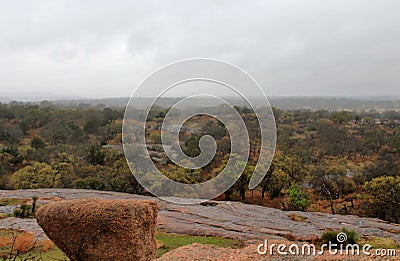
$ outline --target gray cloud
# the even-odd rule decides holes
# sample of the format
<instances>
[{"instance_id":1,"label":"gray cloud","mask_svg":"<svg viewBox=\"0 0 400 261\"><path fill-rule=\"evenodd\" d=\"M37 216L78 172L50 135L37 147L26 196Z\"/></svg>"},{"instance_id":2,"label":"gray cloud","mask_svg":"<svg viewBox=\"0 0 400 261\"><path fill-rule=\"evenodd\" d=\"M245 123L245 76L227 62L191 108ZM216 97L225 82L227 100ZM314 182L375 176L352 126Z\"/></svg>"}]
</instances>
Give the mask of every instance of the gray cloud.
<instances>
[{"instance_id":1,"label":"gray cloud","mask_svg":"<svg viewBox=\"0 0 400 261\"><path fill-rule=\"evenodd\" d=\"M395 0L367 1L363 0L341 1L298 0L268 1L118 1L48 1L39 2L25 1L4 1L0 10L0 95L21 95L25 93L35 93L70 96L102 97L129 96L136 86L149 74L160 67L177 60L200 57L221 59L239 66L251 74L269 95L400 95L400 2Z\"/></svg>"}]
</instances>

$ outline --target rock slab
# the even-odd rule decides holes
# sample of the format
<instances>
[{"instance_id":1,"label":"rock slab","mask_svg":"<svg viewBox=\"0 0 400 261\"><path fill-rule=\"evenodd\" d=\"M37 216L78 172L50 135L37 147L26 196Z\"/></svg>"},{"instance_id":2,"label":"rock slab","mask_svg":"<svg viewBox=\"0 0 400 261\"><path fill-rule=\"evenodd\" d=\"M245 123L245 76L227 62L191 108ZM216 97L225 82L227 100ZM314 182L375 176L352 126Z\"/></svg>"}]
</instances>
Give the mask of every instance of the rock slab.
<instances>
[{"instance_id":1,"label":"rock slab","mask_svg":"<svg viewBox=\"0 0 400 261\"><path fill-rule=\"evenodd\" d=\"M91 199L79 199L77 200L67 200L59 202L52 202L38 209L36 215L38 223L43 229L47 235L72 261L77 260L155 260L156 242L154 237L157 217L158 207L156 202L145 200L113 200Z\"/></svg>"}]
</instances>

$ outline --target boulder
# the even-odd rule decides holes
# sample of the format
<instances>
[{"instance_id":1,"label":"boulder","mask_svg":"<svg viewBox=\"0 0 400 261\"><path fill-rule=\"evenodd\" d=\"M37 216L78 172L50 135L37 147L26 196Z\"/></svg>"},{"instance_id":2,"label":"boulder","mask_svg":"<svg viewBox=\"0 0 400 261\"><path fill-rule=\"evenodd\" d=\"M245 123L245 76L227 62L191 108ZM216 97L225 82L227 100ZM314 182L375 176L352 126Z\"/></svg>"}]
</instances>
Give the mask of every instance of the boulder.
<instances>
[{"instance_id":1,"label":"boulder","mask_svg":"<svg viewBox=\"0 0 400 261\"><path fill-rule=\"evenodd\" d=\"M154 236L158 209L157 205L154 201L129 200L77 199L50 203L39 208L36 213L37 222L43 229L49 238L72 260L150 260L155 259L156 243Z\"/></svg>"}]
</instances>

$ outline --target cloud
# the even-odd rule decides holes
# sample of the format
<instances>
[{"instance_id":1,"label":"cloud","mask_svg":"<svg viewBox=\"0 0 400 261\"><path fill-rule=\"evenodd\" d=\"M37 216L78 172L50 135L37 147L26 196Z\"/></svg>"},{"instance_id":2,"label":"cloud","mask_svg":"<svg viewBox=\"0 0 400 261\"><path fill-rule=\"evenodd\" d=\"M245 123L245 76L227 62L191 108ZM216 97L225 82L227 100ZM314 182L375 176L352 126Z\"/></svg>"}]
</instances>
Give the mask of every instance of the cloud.
<instances>
[{"instance_id":1,"label":"cloud","mask_svg":"<svg viewBox=\"0 0 400 261\"><path fill-rule=\"evenodd\" d=\"M28 1L6 1L0 10L0 91L2 95L27 92L50 93L57 95L94 97L129 96L135 87L149 74L160 67L177 60L199 57L217 58L238 65L250 73L270 95L400 95L400 29L400 2L396 0L368 1L359 0L347 1L297 1L293 0L271 1L125 1L48 1L34 2Z\"/></svg>"}]
</instances>

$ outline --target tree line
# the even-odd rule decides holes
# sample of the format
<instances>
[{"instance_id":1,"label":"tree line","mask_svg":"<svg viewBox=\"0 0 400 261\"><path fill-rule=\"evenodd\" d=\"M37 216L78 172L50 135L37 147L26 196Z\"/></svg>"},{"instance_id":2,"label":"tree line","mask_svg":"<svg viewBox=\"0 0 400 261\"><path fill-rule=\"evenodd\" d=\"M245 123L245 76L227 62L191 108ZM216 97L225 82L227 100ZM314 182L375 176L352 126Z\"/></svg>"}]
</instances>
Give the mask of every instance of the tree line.
<instances>
[{"instance_id":1,"label":"tree line","mask_svg":"<svg viewBox=\"0 0 400 261\"><path fill-rule=\"evenodd\" d=\"M280 202L276 207L306 211L321 210L317 207L320 202L326 202L326 210L335 213L348 213L376 217L399 223L400 209L400 156L400 113L395 111L340 112L301 110L284 111L274 107L274 114L277 125L277 151L271 165L259 187L253 191L248 191L248 183L259 154L260 136L254 112L248 108L236 107L250 131L251 148L248 162L236 162L245 165L245 171L233 187L220 198L267 205L273 202ZM90 107L86 108L61 108L49 103L35 105L22 103L0 104L0 189L18 189L50 187L108 190L143 194L147 193L134 178L121 150L104 146L111 144L121 144L123 111L119 109ZM202 135L212 135L218 143L217 153L212 162L200 170L187 170L179 168L167 159L155 161L156 165L162 165L164 175L183 183L199 183L214 177L224 166L230 153L230 140L224 125L216 119L200 117L186 123L188 131L181 133L182 149L187 155L194 157L200 153L198 142ZM159 125L169 109L156 108L148 115L147 142L156 145L161 143Z\"/></svg>"}]
</instances>

